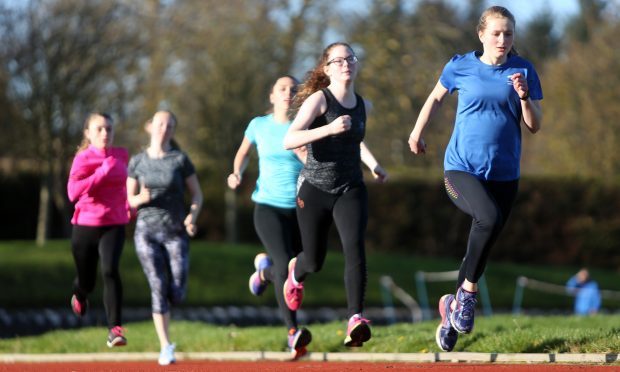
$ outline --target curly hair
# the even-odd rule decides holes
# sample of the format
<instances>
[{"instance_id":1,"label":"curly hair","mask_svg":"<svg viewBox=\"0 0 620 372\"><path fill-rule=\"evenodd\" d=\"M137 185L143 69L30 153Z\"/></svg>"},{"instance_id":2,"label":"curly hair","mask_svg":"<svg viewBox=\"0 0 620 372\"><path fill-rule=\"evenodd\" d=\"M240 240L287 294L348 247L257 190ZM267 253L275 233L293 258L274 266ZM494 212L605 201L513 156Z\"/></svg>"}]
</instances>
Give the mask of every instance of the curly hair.
<instances>
[{"instance_id":1,"label":"curly hair","mask_svg":"<svg viewBox=\"0 0 620 372\"><path fill-rule=\"evenodd\" d=\"M487 27L487 18L491 16L509 19L512 23L516 29L516 20L514 16L507 8L500 6L491 6L484 11L481 16L477 25L476 30L479 33L484 31ZM509 52L508 56L518 55L517 49L513 46Z\"/></svg>"},{"instance_id":2,"label":"curly hair","mask_svg":"<svg viewBox=\"0 0 620 372\"><path fill-rule=\"evenodd\" d=\"M330 83L329 77L325 74L324 69L328 61L329 55L332 49L337 46L343 46L349 49L353 53L352 47L348 44L344 42L335 42L328 45L324 50L316 66L306 74L306 77L294 99L292 107L292 111L296 113L307 98L318 90L328 87Z\"/></svg>"}]
</instances>

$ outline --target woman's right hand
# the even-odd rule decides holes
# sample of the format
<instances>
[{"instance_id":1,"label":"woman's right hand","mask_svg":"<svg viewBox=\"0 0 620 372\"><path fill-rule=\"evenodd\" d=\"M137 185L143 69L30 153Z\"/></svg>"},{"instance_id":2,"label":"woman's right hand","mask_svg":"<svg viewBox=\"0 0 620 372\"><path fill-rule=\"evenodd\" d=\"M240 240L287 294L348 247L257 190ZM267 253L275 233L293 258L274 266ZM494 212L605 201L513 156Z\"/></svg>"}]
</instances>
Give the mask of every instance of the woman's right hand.
<instances>
[{"instance_id":1,"label":"woman's right hand","mask_svg":"<svg viewBox=\"0 0 620 372\"><path fill-rule=\"evenodd\" d=\"M141 184L140 188L140 192L136 195L139 201L140 206L141 205L149 203L151 200L150 189L148 188L143 184Z\"/></svg>"},{"instance_id":2,"label":"woman's right hand","mask_svg":"<svg viewBox=\"0 0 620 372\"><path fill-rule=\"evenodd\" d=\"M233 190L234 190L239 186L241 182L241 178L240 174L236 173L232 173L228 176L227 181L228 187Z\"/></svg>"},{"instance_id":3,"label":"woman's right hand","mask_svg":"<svg viewBox=\"0 0 620 372\"><path fill-rule=\"evenodd\" d=\"M345 132L349 130L351 126L351 116L347 115L343 115L337 118L329 124L329 131L330 135L336 135Z\"/></svg>"},{"instance_id":4,"label":"woman's right hand","mask_svg":"<svg viewBox=\"0 0 620 372\"><path fill-rule=\"evenodd\" d=\"M408 142L410 149L413 153L417 155L421 154L425 154L426 150L426 145L423 139L422 138L418 138L414 136L410 136Z\"/></svg>"}]
</instances>

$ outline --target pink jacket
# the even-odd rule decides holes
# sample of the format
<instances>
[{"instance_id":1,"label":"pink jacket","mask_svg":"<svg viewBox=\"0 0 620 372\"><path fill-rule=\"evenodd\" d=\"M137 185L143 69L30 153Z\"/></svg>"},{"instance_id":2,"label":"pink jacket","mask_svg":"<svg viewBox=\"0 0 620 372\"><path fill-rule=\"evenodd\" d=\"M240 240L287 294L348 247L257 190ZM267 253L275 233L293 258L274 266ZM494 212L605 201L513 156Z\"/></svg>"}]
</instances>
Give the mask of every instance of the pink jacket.
<instances>
[{"instance_id":1,"label":"pink jacket","mask_svg":"<svg viewBox=\"0 0 620 372\"><path fill-rule=\"evenodd\" d=\"M75 225L92 226L101 226L127 224L129 219L126 187L128 156L126 148L114 147L103 150L90 145L88 148L76 154L71 168L67 187L70 201L76 202L74 214L71 223Z\"/></svg>"}]
</instances>

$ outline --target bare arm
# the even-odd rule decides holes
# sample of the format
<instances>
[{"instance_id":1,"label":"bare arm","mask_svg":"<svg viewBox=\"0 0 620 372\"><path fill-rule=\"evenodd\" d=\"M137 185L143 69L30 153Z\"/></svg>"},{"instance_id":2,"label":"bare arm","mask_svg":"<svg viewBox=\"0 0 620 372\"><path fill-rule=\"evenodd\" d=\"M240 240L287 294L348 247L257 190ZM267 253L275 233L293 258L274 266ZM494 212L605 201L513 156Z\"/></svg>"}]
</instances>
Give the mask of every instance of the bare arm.
<instances>
[{"instance_id":1,"label":"bare arm","mask_svg":"<svg viewBox=\"0 0 620 372\"><path fill-rule=\"evenodd\" d=\"M360 154L362 162L368 167L372 174L375 180L382 183L386 181L388 177L387 172L381 167L376 159L372 153L368 148L364 142L360 142Z\"/></svg>"},{"instance_id":2,"label":"bare arm","mask_svg":"<svg viewBox=\"0 0 620 372\"><path fill-rule=\"evenodd\" d=\"M138 180L132 177L128 177L126 182L127 194L127 199L130 207L135 208L150 201L150 190L144 185L139 185Z\"/></svg>"},{"instance_id":3,"label":"bare arm","mask_svg":"<svg viewBox=\"0 0 620 372\"><path fill-rule=\"evenodd\" d=\"M528 99L521 102L522 110L523 114L522 121L529 131L534 134L539 131L541 127L542 117L542 108L540 100L534 100Z\"/></svg>"},{"instance_id":4,"label":"bare arm","mask_svg":"<svg viewBox=\"0 0 620 372\"><path fill-rule=\"evenodd\" d=\"M426 145L422 137L424 129L428 124L434 114L440 106L448 91L442 84L438 81L434 88L431 92L420 111L413 130L410 135L408 141L411 151L415 154L425 153Z\"/></svg>"},{"instance_id":5,"label":"bare arm","mask_svg":"<svg viewBox=\"0 0 620 372\"><path fill-rule=\"evenodd\" d=\"M326 109L326 101L322 92L319 91L314 93L304 101L288 130L283 142L285 148L289 150L300 147L331 135L335 135L343 132L349 130L351 125L350 116L346 115L339 117L329 124L313 129L308 129L316 117L322 114Z\"/></svg>"},{"instance_id":6,"label":"bare arm","mask_svg":"<svg viewBox=\"0 0 620 372\"><path fill-rule=\"evenodd\" d=\"M196 173L186 178L185 182L191 196L191 200L190 211L185 219L184 224L186 228L187 233L191 236L195 236L197 229L196 222L199 214L202 207L203 201L203 197L202 192L200 188L199 182Z\"/></svg>"},{"instance_id":7,"label":"bare arm","mask_svg":"<svg viewBox=\"0 0 620 372\"><path fill-rule=\"evenodd\" d=\"M542 115L542 108L539 100L533 100L529 98L529 89L525 75L521 73L516 73L510 76L511 80L512 80L514 89L520 98L522 97L527 99L521 99L522 117L522 121L526 127L531 133L535 133L539 131L541 127Z\"/></svg>"},{"instance_id":8,"label":"bare arm","mask_svg":"<svg viewBox=\"0 0 620 372\"><path fill-rule=\"evenodd\" d=\"M235 156L233 163L233 172L228 176L227 181L228 187L234 190L240 185L242 179L242 175L246 168L248 164L249 160L249 155L252 145L252 144L248 138L244 136L241 144Z\"/></svg>"}]
</instances>

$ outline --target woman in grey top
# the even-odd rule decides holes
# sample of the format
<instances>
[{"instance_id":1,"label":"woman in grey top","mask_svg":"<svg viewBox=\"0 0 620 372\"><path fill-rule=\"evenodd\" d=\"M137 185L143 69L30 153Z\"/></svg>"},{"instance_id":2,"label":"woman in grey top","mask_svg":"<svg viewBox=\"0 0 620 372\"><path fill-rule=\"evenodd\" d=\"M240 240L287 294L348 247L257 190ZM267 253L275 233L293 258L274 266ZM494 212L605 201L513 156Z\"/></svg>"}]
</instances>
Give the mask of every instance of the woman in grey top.
<instances>
[{"instance_id":1,"label":"woman in grey top","mask_svg":"<svg viewBox=\"0 0 620 372\"><path fill-rule=\"evenodd\" d=\"M179 303L185 298L189 263L189 237L194 236L196 232L196 221L202 205L203 197L194 167L187 155L173 146L173 137L177 122L173 112L159 110L145 128L150 134L150 145L146 150L132 157L129 163L127 184L128 202L132 208L138 208L138 216L134 236L136 251L151 289L152 307L152 315L161 348L158 364L165 365L175 362L174 351L175 345L170 342L168 332L170 317L169 305ZM191 196L191 205L188 213L184 200L184 195L186 188Z\"/></svg>"},{"instance_id":2,"label":"woman in grey top","mask_svg":"<svg viewBox=\"0 0 620 372\"><path fill-rule=\"evenodd\" d=\"M367 191L363 181L362 162L370 169L374 178L382 182L386 180L387 174L363 142L370 103L354 92L354 83L359 67L358 60L351 47L345 43L334 43L325 48L317 66L309 73L301 91L294 100L299 103L297 114L284 139L284 146L288 149L307 146L307 159L298 179L297 204L297 213L302 241L303 251L289 262L289 274L283 289L286 303L292 311L300 308L303 296L303 281L311 274L320 271L326 258L328 231L332 223L336 226L341 240L345 261L345 286L347 297L349 319L344 345L357 348L372 337L368 322L362 315L367 276L364 238L368 215Z\"/></svg>"}]
</instances>

